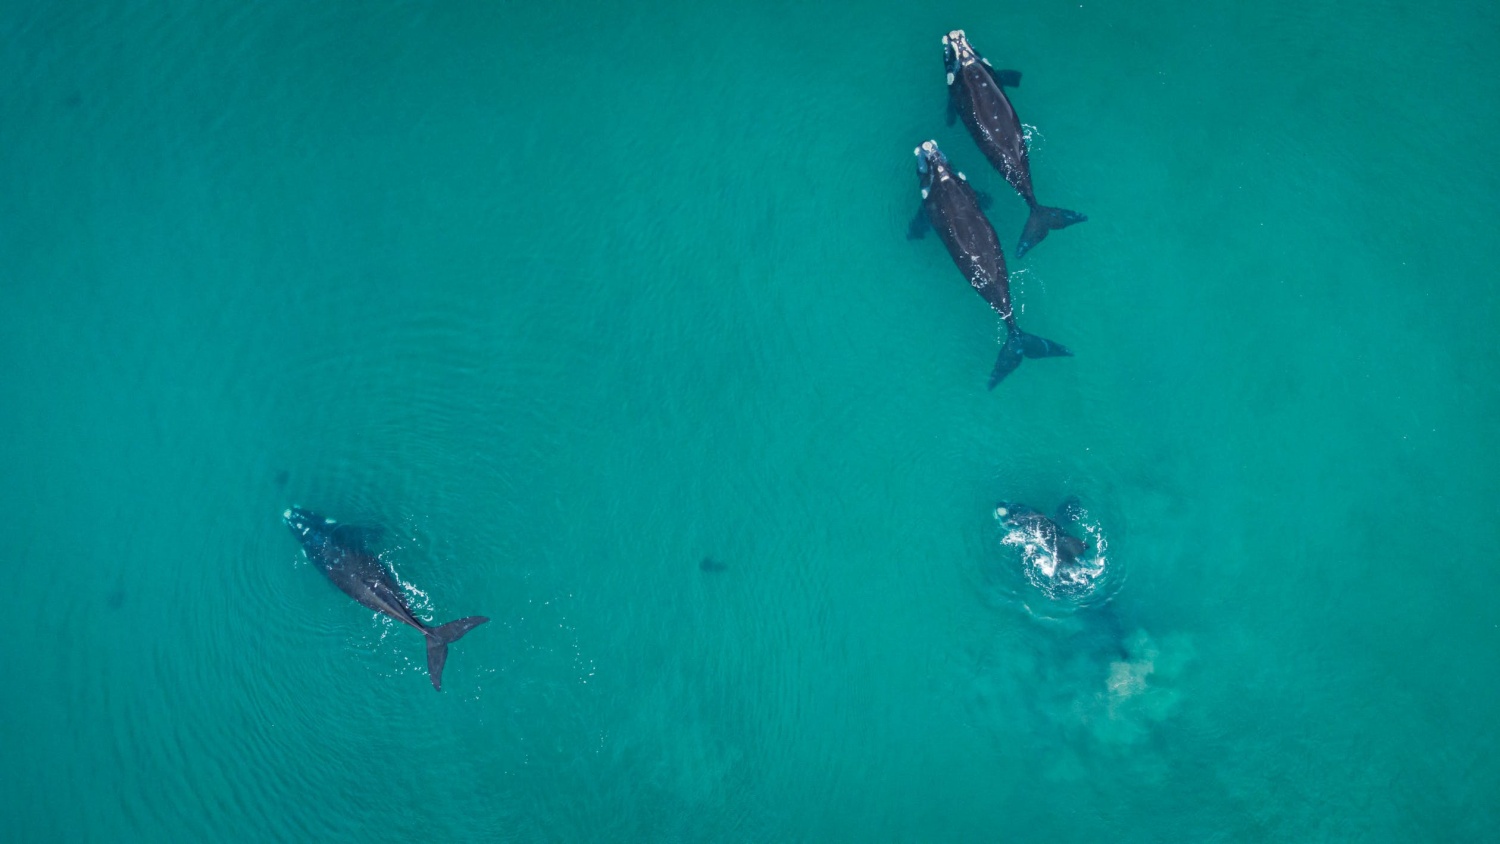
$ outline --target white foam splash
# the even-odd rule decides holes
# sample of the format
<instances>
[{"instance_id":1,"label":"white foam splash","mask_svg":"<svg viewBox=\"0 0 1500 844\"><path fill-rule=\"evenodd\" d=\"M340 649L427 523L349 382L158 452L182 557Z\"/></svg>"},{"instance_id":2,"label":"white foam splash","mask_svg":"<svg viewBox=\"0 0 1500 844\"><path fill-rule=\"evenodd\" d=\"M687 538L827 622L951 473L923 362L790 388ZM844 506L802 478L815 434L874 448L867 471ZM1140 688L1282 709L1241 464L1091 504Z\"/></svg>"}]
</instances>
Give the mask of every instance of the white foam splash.
<instances>
[{"instance_id":1,"label":"white foam splash","mask_svg":"<svg viewBox=\"0 0 1500 844\"><path fill-rule=\"evenodd\" d=\"M1086 512L1078 522L1093 549L1093 553L1080 557L1071 565L1063 566L1057 557L1047 547L1047 538L1039 527L1010 526L1001 539L1002 544L1020 549L1022 570L1028 582L1051 600L1073 603L1087 603L1103 585L1109 566L1107 540L1099 526L1089 521ZM997 512L997 519L1003 518Z\"/></svg>"}]
</instances>

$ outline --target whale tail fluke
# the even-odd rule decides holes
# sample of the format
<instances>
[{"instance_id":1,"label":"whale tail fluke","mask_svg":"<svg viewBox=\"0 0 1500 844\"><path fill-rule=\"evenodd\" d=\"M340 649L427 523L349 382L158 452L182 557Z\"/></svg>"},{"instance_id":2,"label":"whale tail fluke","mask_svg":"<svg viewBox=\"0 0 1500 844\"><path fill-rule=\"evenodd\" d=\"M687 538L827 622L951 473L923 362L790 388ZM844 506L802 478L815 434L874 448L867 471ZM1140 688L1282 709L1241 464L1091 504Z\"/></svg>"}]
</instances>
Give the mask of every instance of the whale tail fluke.
<instances>
[{"instance_id":1,"label":"whale tail fluke","mask_svg":"<svg viewBox=\"0 0 1500 844\"><path fill-rule=\"evenodd\" d=\"M1049 231L1063 228L1088 220L1084 214L1069 210L1038 205L1032 205L1015 255L1019 260L1024 254L1046 237Z\"/></svg>"},{"instance_id":2,"label":"whale tail fluke","mask_svg":"<svg viewBox=\"0 0 1500 844\"><path fill-rule=\"evenodd\" d=\"M474 616L453 621L427 631L427 657L430 679L435 689L441 690L441 678L447 655L447 646L456 641L475 627L488 621L488 617Z\"/></svg>"},{"instance_id":3,"label":"whale tail fluke","mask_svg":"<svg viewBox=\"0 0 1500 844\"><path fill-rule=\"evenodd\" d=\"M1013 328L1009 333L991 373L988 387L992 389L1019 366L1023 358L1038 358L1058 356L1072 356L1073 353L1061 344L1036 335L1029 334Z\"/></svg>"},{"instance_id":4,"label":"whale tail fluke","mask_svg":"<svg viewBox=\"0 0 1500 844\"><path fill-rule=\"evenodd\" d=\"M1038 336L1017 331L1016 334L1020 340L1025 358L1039 358L1059 356L1073 356L1072 352L1061 344Z\"/></svg>"}]
</instances>

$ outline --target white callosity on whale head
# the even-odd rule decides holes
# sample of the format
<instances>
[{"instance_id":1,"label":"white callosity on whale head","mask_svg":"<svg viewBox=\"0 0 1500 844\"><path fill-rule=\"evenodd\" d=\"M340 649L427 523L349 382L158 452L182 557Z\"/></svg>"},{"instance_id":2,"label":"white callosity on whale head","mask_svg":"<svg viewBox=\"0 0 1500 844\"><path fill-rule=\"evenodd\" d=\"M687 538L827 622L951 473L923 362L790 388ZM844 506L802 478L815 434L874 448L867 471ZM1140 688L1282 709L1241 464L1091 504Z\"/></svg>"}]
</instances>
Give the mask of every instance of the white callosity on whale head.
<instances>
[{"instance_id":1,"label":"white callosity on whale head","mask_svg":"<svg viewBox=\"0 0 1500 844\"><path fill-rule=\"evenodd\" d=\"M960 66L966 66L978 60L972 45L967 41L965 30L959 29L951 31L943 38L943 42L954 54Z\"/></svg>"},{"instance_id":2,"label":"white callosity on whale head","mask_svg":"<svg viewBox=\"0 0 1500 844\"><path fill-rule=\"evenodd\" d=\"M950 181L953 176L947 162L934 140L927 140L913 151L918 159L918 172L921 177L921 194L924 200L928 198L934 182Z\"/></svg>"},{"instance_id":3,"label":"white callosity on whale head","mask_svg":"<svg viewBox=\"0 0 1500 844\"><path fill-rule=\"evenodd\" d=\"M283 511L282 517L287 526L299 535L305 537L318 530L323 530L322 526L316 525L317 516L298 505L294 506ZM325 525L336 525L335 520L326 517L323 521Z\"/></svg>"},{"instance_id":4,"label":"white callosity on whale head","mask_svg":"<svg viewBox=\"0 0 1500 844\"><path fill-rule=\"evenodd\" d=\"M925 201L930 195L931 171L935 163L941 161L941 155L938 151L935 141L929 140L922 143L914 149L914 155L919 159L918 166L918 171L923 178L923 183L920 188L920 194ZM941 178L946 176L940 171L937 175Z\"/></svg>"},{"instance_id":5,"label":"white callosity on whale head","mask_svg":"<svg viewBox=\"0 0 1500 844\"><path fill-rule=\"evenodd\" d=\"M936 171L934 175L937 181L949 181L953 175L947 166L948 162L939 149L935 141L929 140L922 143L917 154L927 160L929 166Z\"/></svg>"},{"instance_id":6,"label":"white callosity on whale head","mask_svg":"<svg viewBox=\"0 0 1500 844\"><path fill-rule=\"evenodd\" d=\"M979 60L973 48L968 42L964 31L960 29L952 31L942 39L946 49L951 51L954 60L959 68L967 67Z\"/></svg>"}]
</instances>

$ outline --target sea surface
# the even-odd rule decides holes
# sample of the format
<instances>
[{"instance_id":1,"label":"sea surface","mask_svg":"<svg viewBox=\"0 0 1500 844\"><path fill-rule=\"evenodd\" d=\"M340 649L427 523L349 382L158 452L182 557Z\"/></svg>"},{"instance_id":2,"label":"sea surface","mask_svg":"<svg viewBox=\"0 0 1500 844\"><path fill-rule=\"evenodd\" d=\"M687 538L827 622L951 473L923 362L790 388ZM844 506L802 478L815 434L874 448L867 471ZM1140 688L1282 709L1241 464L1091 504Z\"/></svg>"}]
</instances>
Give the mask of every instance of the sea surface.
<instances>
[{"instance_id":1,"label":"sea surface","mask_svg":"<svg viewBox=\"0 0 1500 844\"><path fill-rule=\"evenodd\" d=\"M1493 841L1500 827L1500 351L1500 158L1500 7L1491 2L1101 2L619 3L0 0L0 502L6 641L0 690L0 828L5 841L1284 842ZM931 137L993 202L1022 327L1071 347L1075 357L1027 361L993 392L984 388L1003 330L934 238L905 238L919 195L911 149ZM1013 259L1026 207L946 114L940 37L954 27L1023 83L1009 93L1030 134L1037 197L1090 217ZM307 561L280 516L292 504L386 533L378 547L429 624L480 613L493 619L452 646L441 693L428 684L421 636L348 600ZM1028 578L992 512L1001 499L1049 512L1071 494L1082 500L1109 579L1089 601L1049 595Z\"/></svg>"}]
</instances>

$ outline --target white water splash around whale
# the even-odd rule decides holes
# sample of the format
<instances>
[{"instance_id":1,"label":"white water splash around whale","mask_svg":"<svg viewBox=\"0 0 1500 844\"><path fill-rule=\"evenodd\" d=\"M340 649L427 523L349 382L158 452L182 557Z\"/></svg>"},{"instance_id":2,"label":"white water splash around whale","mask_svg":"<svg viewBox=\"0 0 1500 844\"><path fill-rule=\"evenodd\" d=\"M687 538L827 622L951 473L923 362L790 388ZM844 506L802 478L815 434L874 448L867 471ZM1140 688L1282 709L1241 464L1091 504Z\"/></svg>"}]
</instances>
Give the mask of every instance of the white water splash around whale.
<instances>
[{"instance_id":1,"label":"white water splash around whale","mask_svg":"<svg viewBox=\"0 0 1500 844\"><path fill-rule=\"evenodd\" d=\"M1118 592L1124 581L1123 565L1109 555L1109 542L1101 523L1084 508L1080 517L1065 529L1079 533L1090 551L1071 562L1061 562L1039 525L1005 525L997 514L996 522L1000 532L999 545L1017 549L1018 555L1015 565L1028 585L1045 599L1044 606L1032 607L1033 601L1022 599L1037 614L1044 616L1066 614L1077 608L1102 605Z\"/></svg>"}]
</instances>

